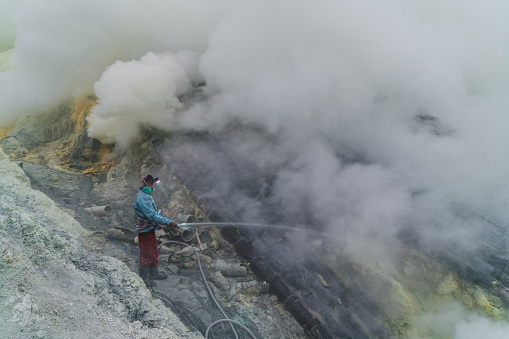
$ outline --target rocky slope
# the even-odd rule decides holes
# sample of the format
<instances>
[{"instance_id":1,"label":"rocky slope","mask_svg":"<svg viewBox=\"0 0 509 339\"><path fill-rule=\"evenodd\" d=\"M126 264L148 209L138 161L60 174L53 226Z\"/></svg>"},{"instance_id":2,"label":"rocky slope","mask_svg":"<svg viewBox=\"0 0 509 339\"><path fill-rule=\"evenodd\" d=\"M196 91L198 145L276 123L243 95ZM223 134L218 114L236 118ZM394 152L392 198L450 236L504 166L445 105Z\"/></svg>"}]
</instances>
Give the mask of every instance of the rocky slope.
<instances>
[{"instance_id":1,"label":"rocky slope","mask_svg":"<svg viewBox=\"0 0 509 339\"><path fill-rule=\"evenodd\" d=\"M132 229L132 200L141 175L150 173L165 179L154 195L162 213L173 218L179 214L192 215L199 221L209 221L210 206L235 216L235 201L222 201L208 192L218 175L236 175L235 179L248 193L260 173L251 173L231 162L219 169L203 167L208 156L222 155L227 160L228 141L223 140L221 153L211 153L208 144L201 153L185 153L190 142L201 142L200 136L188 136L179 148L180 139L151 130L144 131L144 138L123 154L112 154L112 148L86 136L85 117L94 98L87 102L64 104L56 110L34 117L27 117L8 130L0 144L9 156L1 152L1 179L3 189L1 203L1 270L0 309L2 325L11 338L38 337L42 338L77 337L115 338L162 337L201 337L211 322L224 317L213 304L201 279L195 257L190 247L167 245L161 249L161 267L170 277L148 292L136 274L138 252ZM266 253L275 258L292 257L289 268L303 274L293 281L292 290L306 306L330 310L321 314L310 308L313 316L331 329L345 324L339 313L356 323L359 331L373 337L413 338L418 337L453 338L455 330L453 324L470 313L501 321L507 318L507 300L496 286L477 284L443 261L420 252L408 239L393 252L395 266L361 261L344 252L341 241L317 237L306 240L313 260L301 260L297 252L287 253L292 244L282 233L273 238L262 232L258 236L258 245L269 249ZM230 318L242 322L260 338L306 338L307 334L263 280L255 275L248 262L240 257L214 226L199 230L199 238L194 237L188 242L197 249L214 293ZM113 215L96 217L84 209L93 205L112 205ZM222 262L245 268L242 274L230 276L221 269ZM215 339L232 335L225 325L211 333ZM179 235L159 233L159 241L180 240ZM161 155L156 149L163 143L172 150ZM305 270L299 270L296 264L307 266ZM441 320L449 324L434 325Z\"/></svg>"},{"instance_id":2,"label":"rocky slope","mask_svg":"<svg viewBox=\"0 0 509 339\"><path fill-rule=\"evenodd\" d=\"M21 168L9 160L4 152L0 150L0 180L2 189L0 207L0 306L0 326L3 338L143 338L201 338L200 334L189 331L172 312L162 305L161 301L153 299L140 278L129 270L127 266L115 258L97 255L90 251L90 232L82 228L79 223L44 194L31 188L30 181Z\"/></svg>"},{"instance_id":3,"label":"rocky slope","mask_svg":"<svg viewBox=\"0 0 509 339\"><path fill-rule=\"evenodd\" d=\"M53 141L44 140L44 136L53 125L46 120L57 121L58 111L71 111L77 108L64 104L60 109L45 116L30 117L18 123L1 142L14 162L10 163L33 187L51 196L60 212L75 225L85 227L84 236L87 240L87 249L99 258L106 256L115 258L133 272L138 272L138 250L132 230L132 201L138 185L140 176L150 171L166 179L165 186L156 192L156 200L165 215L173 217L179 214L192 214L199 220L206 218L190 197L186 189L167 172L168 168L154 160L150 147L151 143L141 143L121 157L105 162L99 157L85 159L82 152L95 156L108 146L100 145L91 151L90 145L94 145L94 140L80 137L82 130L75 131L78 121L72 121L59 130L60 137ZM226 262L226 267L238 266L241 262L229 244L221 238L217 230L210 228L200 232L201 246L195 238L190 241L201 253L200 258L215 295L230 317L248 326L259 338L306 337L302 329L268 291L267 286L244 268L242 275L224 276L218 268ZM213 304L199 273L196 259L191 249L176 245L169 245L162 248L160 257L161 267L170 277L152 289L152 296L163 302L166 312L175 313L184 324L193 330L204 334L210 323L224 317ZM99 205L109 204L113 209L113 215L96 217L84 209L94 204ZM230 332L223 324L212 329L209 338L219 338ZM139 321L140 326L160 328L159 324L138 315L132 316ZM114 290L110 299L132 300L136 298L125 298L122 291ZM165 235L163 231L160 235L160 241L172 239L182 241L180 236ZM122 286L124 278L112 274L109 278ZM147 334L138 331L135 337L142 337ZM72 150L78 148L83 151L74 154ZM182 338L189 335L181 331ZM239 333L241 338L247 333ZM84 323L90 322L84 317Z\"/></svg>"}]
</instances>

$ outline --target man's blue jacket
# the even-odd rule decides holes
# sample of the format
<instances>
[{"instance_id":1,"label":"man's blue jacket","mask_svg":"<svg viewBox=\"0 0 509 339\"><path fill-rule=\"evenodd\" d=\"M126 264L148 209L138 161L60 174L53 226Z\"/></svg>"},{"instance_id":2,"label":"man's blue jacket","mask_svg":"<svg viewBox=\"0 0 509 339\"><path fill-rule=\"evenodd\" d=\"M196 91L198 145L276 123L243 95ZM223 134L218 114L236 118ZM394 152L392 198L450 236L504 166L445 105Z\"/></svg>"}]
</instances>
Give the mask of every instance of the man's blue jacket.
<instances>
[{"instance_id":1,"label":"man's blue jacket","mask_svg":"<svg viewBox=\"0 0 509 339\"><path fill-rule=\"evenodd\" d=\"M146 193L141 190L143 189L138 189L138 192L136 196L135 201L133 205L136 215L149 220L156 224L165 225L169 225L171 222L171 220L158 214L155 202L151 195ZM148 227L138 231L138 233L147 232L158 228L157 225L152 225Z\"/></svg>"}]
</instances>

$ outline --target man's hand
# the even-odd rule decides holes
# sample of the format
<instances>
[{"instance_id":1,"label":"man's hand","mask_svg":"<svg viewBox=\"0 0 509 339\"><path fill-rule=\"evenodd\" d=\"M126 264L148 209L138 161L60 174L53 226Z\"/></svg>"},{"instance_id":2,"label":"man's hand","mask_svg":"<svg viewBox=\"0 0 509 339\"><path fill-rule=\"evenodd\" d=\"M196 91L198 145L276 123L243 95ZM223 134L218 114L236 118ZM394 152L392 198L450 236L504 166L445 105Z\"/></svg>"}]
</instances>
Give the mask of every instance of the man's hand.
<instances>
[{"instance_id":1,"label":"man's hand","mask_svg":"<svg viewBox=\"0 0 509 339\"><path fill-rule=\"evenodd\" d=\"M171 221L169 225L170 228L174 228L179 226L178 225L176 222L172 221Z\"/></svg>"}]
</instances>

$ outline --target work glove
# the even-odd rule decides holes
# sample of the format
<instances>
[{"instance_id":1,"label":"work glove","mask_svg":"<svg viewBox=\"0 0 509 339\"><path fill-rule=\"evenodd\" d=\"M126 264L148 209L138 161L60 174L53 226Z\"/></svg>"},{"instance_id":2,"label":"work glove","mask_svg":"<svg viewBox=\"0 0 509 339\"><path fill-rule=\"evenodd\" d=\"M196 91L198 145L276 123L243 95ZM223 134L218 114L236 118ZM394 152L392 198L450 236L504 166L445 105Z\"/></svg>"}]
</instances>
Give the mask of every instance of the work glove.
<instances>
[{"instance_id":1,"label":"work glove","mask_svg":"<svg viewBox=\"0 0 509 339\"><path fill-rule=\"evenodd\" d=\"M178 225L176 222L172 221L171 221L169 225L170 228L174 228L179 226Z\"/></svg>"}]
</instances>

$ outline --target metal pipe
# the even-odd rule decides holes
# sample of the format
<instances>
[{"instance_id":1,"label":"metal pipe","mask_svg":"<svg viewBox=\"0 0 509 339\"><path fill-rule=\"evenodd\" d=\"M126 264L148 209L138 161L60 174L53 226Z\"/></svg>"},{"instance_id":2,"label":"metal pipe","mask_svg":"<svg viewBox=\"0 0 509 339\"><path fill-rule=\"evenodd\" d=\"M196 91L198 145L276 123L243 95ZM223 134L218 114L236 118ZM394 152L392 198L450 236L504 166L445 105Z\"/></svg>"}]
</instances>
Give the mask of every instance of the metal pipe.
<instances>
[{"instance_id":1,"label":"metal pipe","mask_svg":"<svg viewBox=\"0 0 509 339\"><path fill-rule=\"evenodd\" d=\"M195 238L195 234L192 230L188 230L182 229L182 231L180 235L180 237L182 240L182 241L186 242L190 241Z\"/></svg>"},{"instance_id":2,"label":"metal pipe","mask_svg":"<svg viewBox=\"0 0 509 339\"><path fill-rule=\"evenodd\" d=\"M242 266L238 263L227 262L223 260L217 260L215 264L215 268L219 271L220 271L223 276L228 277L246 277L247 275L247 270L245 266Z\"/></svg>"},{"instance_id":3,"label":"metal pipe","mask_svg":"<svg viewBox=\"0 0 509 339\"><path fill-rule=\"evenodd\" d=\"M195 238L195 234L192 230L186 229L178 229L180 230L178 235L182 241L186 242L190 241ZM194 223L196 222L196 218L192 215L178 214L177 217L178 223Z\"/></svg>"},{"instance_id":4,"label":"metal pipe","mask_svg":"<svg viewBox=\"0 0 509 339\"><path fill-rule=\"evenodd\" d=\"M233 223L225 223L225 218L215 209L210 210L207 201L203 201L199 206L203 211L207 213L211 224L216 223L224 225L219 229L222 237L233 245L237 249L241 249L241 256L247 259L251 259L249 266L258 277L265 281L270 279L274 286L269 283L272 292L276 294L281 302L282 301L285 308L308 332L307 333L317 339L332 339L333 337L329 333L313 316L291 291L271 267L265 261L261 256L258 256L256 252L245 238L240 234L238 226Z\"/></svg>"},{"instance_id":5,"label":"metal pipe","mask_svg":"<svg viewBox=\"0 0 509 339\"><path fill-rule=\"evenodd\" d=\"M112 215L113 211L113 209L110 205L98 206L93 205L93 206L89 208L85 208L85 210L90 212L93 216L97 217L101 217L108 216Z\"/></svg>"},{"instance_id":6,"label":"metal pipe","mask_svg":"<svg viewBox=\"0 0 509 339\"><path fill-rule=\"evenodd\" d=\"M179 224L182 223L196 223L196 218L192 215L178 214L177 219Z\"/></svg>"},{"instance_id":7,"label":"metal pipe","mask_svg":"<svg viewBox=\"0 0 509 339\"><path fill-rule=\"evenodd\" d=\"M195 235L195 234L192 230L188 230L179 228L173 228L169 230L169 235L170 233L172 237L182 240L180 241L188 242L194 239Z\"/></svg>"}]
</instances>

